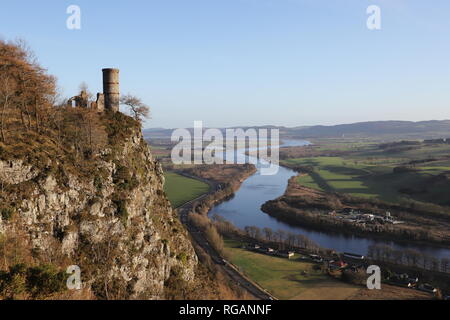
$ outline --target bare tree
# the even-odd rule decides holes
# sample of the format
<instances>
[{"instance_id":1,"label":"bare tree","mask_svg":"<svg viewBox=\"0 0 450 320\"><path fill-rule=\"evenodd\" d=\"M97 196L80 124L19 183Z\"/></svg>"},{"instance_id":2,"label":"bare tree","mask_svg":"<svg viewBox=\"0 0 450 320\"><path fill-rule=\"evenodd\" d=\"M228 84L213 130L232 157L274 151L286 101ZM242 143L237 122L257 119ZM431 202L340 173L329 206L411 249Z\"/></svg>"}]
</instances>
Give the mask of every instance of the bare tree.
<instances>
[{"instance_id":1,"label":"bare tree","mask_svg":"<svg viewBox=\"0 0 450 320\"><path fill-rule=\"evenodd\" d=\"M107 143L107 134L105 129L101 122L97 113L91 110L84 113L82 120L86 131L87 141L91 155L95 154L103 148Z\"/></svg>"},{"instance_id":2,"label":"bare tree","mask_svg":"<svg viewBox=\"0 0 450 320\"><path fill-rule=\"evenodd\" d=\"M2 79L2 95L3 117L2 125L5 130L5 122L9 122L9 129L17 129L17 124L21 123L27 130L32 128L32 122L34 121L36 132L41 133L41 126L47 124L48 111L52 105L56 90L56 79L46 74L46 70L38 65L31 50L23 42L13 43L8 43L0 40L0 72ZM14 96L8 96L10 91L14 92ZM14 97L14 103L10 100Z\"/></svg>"},{"instance_id":3,"label":"bare tree","mask_svg":"<svg viewBox=\"0 0 450 320\"><path fill-rule=\"evenodd\" d=\"M272 242L273 236L273 230L267 227L263 229L265 235L265 239L270 242L271 240Z\"/></svg>"},{"instance_id":4,"label":"bare tree","mask_svg":"<svg viewBox=\"0 0 450 320\"><path fill-rule=\"evenodd\" d=\"M450 262L450 259L446 258L443 258L441 261L441 271L445 273L447 273Z\"/></svg>"},{"instance_id":5,"label":"bare tree","mask_svg":"<svg viewBox=\"0 0 450 320\"><path fill-rule=\"evenodd\" d=\"M4 142L6 141L5 126L5 119L7 116L8 108L10 108L15 91L11 84L11 80L7 74L1 73L0 76L0 105L1 109L0 114L0 123L1 141Z\"/></svg>"},{"instance_id":6,"label":"bare tree","mask_svg":"<svg viewBox=\"0 0 450 320\"><path fill-rule=\"evenodd\" d=\"M88 101L89 102L93 100L94 99L94 95L89 89L89 87L87 83L83 81L79 86L79 88L80 92L84 92L86 93L86 97Z\"/></svg>"},{"instance_id":7,"label":"bare tree","mask_svg":"<svg viewBox=\"0 0 450 320\"><path fill-rule=\"evenodd\" d=\"M130 110L134 119L137 121L142 122L146 117L146 119L150 118L150 108L144 103L143 103L141 99L133 95L129 94L128 94L120 98L120 103L127 106Z\"/></svg>"}]
</instances>

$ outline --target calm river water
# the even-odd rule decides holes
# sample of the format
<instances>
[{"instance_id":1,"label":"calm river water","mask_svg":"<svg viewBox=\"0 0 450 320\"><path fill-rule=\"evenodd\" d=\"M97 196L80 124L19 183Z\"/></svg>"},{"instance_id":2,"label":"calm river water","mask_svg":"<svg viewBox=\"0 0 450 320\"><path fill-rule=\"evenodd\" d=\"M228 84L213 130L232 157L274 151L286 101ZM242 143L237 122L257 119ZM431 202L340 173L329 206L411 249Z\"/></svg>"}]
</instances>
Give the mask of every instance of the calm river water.
<instances>
[{"instance_id":1,"label":"calm river water","mask_svg":"<svg viewBox=\"0 0 450 320\"><path fill-rule=\"evenodd\" d=\"M450 257L450 249L419 245L410 245L392 241L383 241L376 239L351 236L335 233L314 231L306 228L291 226L272 217L261 211L261 207L265 202L275 199L284 194L287 187L288 181L291 177L298 174L292 170L280 166L277 175L267 176L260 175L261 166L265 165L264 161L258 161L256 158L250 157L249 161L258 167L258 172L246 180L242 185L233 198L215 207L210 211L210 215L216 214L231 222L236 226L243 229L247 226L256 226L260 228L268 227L274 230L282 230L305 235L311 240L323 247L333 249L340 252L348 252L366 255L368 251L369 246L373 244L385 244L397 249L413 249L437 258ZM300 146L309 144L305 141L284 141L283 146ZM243 154L237 156L243 156Z\"/></svg>"}]
</instances>

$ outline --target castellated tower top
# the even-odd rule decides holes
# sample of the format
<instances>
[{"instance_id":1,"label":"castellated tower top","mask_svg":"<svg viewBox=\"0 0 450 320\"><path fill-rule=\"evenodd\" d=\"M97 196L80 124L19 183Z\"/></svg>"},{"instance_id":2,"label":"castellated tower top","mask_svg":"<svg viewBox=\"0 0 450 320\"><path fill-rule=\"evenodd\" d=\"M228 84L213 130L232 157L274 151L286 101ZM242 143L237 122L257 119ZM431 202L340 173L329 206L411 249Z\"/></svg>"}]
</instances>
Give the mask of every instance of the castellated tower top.
<instances>
[{"instance_id":1,"label":"castellated tower top","mask_svg":"<svg viewBox=\"0 0 450 320\"><path fill-rule=\"evenodd\" d=\"M103 72L103 88L105 109L110 110L114 112L118 112L120 107L120 89L119 76L120 70L112 68L106 68L102 70Z\"/></svg>"}]
</instances>

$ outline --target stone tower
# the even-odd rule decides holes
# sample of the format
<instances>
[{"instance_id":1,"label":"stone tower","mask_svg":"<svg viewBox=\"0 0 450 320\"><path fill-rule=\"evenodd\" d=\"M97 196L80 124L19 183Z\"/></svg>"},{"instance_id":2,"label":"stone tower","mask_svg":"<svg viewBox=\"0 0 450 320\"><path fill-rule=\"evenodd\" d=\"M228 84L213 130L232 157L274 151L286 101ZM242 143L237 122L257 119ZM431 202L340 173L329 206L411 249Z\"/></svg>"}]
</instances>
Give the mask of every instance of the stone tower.
<instances>
[{"instance_id":1,"label":"stone tower","mask_svg":"<svg viewBox=\"0 0 450 320\"><path fill-rule=\"evenodd\" d=\"M120 98L119 75L119 69L106 68L108 69L102 69L103 73L103 85L104 101L104 105L106 110L110 110L114 112L118 112L120 105Z\"/></svg>"}]
</instances>

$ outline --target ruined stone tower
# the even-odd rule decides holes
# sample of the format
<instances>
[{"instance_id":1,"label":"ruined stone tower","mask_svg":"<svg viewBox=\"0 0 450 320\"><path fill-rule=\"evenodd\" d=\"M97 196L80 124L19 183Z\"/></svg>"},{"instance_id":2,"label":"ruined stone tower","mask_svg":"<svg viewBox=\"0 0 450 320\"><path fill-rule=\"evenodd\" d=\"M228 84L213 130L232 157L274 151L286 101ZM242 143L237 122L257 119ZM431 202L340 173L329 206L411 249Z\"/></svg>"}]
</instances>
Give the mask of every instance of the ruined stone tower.
<instances>
[{"instance_id":1,"label":"ruined stone tower","mask_svg":"<svg viewBox=\"0 0 450 320\"><path fill-rule=\"evenodd\" d=\"M120 98L119 75L119 69L107 68L102 70L103 72L103 93L97 93L97 101L89 101L89 96L86 90L82 90L80 94L71 98L67 101L67 105L72 107L75 102L75 107L84 108L89 108L96 110L101 114L105 109L114 112L118 112L120 107Z\"/></svg>"},{"instance_id":2,"label":"ruined stone tower","mask_svg":"<svg viewBox=\"0 0 450 320\"><path fill-rule=\"evenodd\" d=\"M119 69L107 68L102 70L103 72L103 83L104 105L106 110L110 110L114 112L118 112L120 105L120 98L119 75Z\"/></svg>"},{"instance_id":3,"label":"ruined stone tower","mask_svg":"<svg viewBox=\"0 0 450 320\"><path fill-rule=\"evenodd\" d=\"M102 93L97 93L97 99L95 103L95 107L99 112L103 112L105 108L104 94Z\"/></svg>"}]
</instances>

